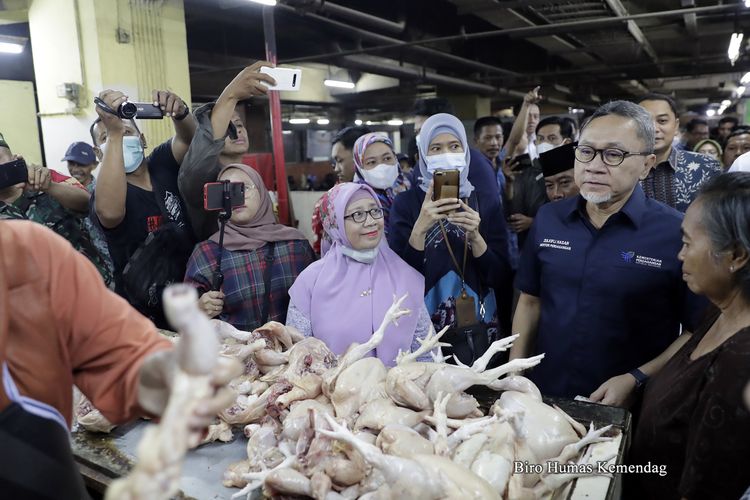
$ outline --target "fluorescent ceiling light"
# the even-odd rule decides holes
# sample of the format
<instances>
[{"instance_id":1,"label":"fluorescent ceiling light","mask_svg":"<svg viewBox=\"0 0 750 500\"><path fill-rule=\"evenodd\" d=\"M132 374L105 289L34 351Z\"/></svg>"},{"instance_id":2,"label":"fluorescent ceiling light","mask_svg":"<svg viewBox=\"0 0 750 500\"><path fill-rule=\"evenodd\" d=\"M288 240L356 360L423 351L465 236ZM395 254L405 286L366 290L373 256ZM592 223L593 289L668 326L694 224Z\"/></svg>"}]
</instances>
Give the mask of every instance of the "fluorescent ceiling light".
<instances>
[{"instance_id":1,"label":"fluorescent ceiling light","mask_svg":"<svg viewBox=\"0 0 750 500\"><path fill-rule=\"evenodd\" d=\"M293 118L289 120L290 125L291 124L308 124L310 123L310 119L306 118Z\"/></svg>"},{"instance_id":2,"label":"fluorescent ceiling light","mask_svg":"<svg viewBox=\"0 0 750 500\"><path fill-rule=\"evenodd\" d=\"M744 6L748 8L750 8L750 0L745 0L744 2Z\"/></svg>"},{"instance_id":3,"label":"fluorescent ceiling light","mask_svg":"<svg viewBox=\"0 0 750 500\"><path fill-rule=\"evenodd\" d=\"M738 97L740 97L745 93L746 89L747 88L743 85L741 85L737 87L735 91Z\"/></svg>"},{"instance_id":4,"label":"fluorescent ceiling light","mask_svg":"<svg viewBox=\"0 0 750 500\"><path fill-rule=\"evenodd\" d=\"M728 57L732 65L738 60L742 41L744 36L743 33L733 33L730 39L730 43L727 51Z\"/></svg>"},{"instance_id":5,"label":"fluorescent ceiling light","mask_svg":"<svg viewBox=\"0 0 750 500\"><path fill-rule=\"evenodd\" d=\"M356 126L361 126L363 122L362 120L358 119L357 118L354 122Z\"/></svg>"},{"instance_id":6,"label":"fluorescent ceiling light","mask_svg":"<svg viewBox=\"0 0 750 500\"><path fill-rule=\"evenodd\" d=\"M706 112L706 116L709 117L713 117L715 114L716 116L716 110L712 109L708 109Z\"/></svg>"},{"instance_id":7,"label":"fluorescent ceiling light","mask_svg":"<svg viewBox=\"0 0 750 500\"><path fill-rule=\"evenodd\" d=\"M291 130L284 130L281 132L285 135L289 135L293 133Z\"/></svg>"},{"instance_id":8,"label":"fluorescent ceiling light","mask_svg":"<svg viewBox=\"0 0 750 500\"><path fill-rule=\"evenodd\" d=\"M400 126L404 124L403 120L397 119L392 119L387 122L388 125L393 126Z\"/></svg>"},{"instance_id":9,"label":"fluorescent ceiling light","mask_svg":"<svg viewBox=\"0 0 750 500\"><path fill-rule=\"evenodd\" d=\"M277 0L250 0L251 2L256 3L267 6L274 6L277 4Z\"/></svg>"},{"instance_id":10,"label":"fluorescent ceiling light","mask_svg":"<svg viewBox=\"0 0 750 500\"><path fill-rule=\"evenodd\" d=\"M330 122L330 120L328 119L318 119L316 123L319 125L328 125Z\"/></svg>"},{"instance_id":11,"label":"fluorescent ceiling light","mask_svg":"<svg viewBox=\"0 0 750 500\"><path fill-rule=\"evenodd\" d=\"M324 81L324 85L328 87L338 88L351 89L355 89L355 84L351 82L336 80L328 79Z\"/></svg>"},{"instance_id":12,"label":"fluorescent ceiling light","mask_svg":"<svg viewBox=\"0 0 750 500\"><path fill-rule=\"evenodd\" d=\"M727 99L728 100L724 100L721 102L721 106L725 107L725 108L730 106L731 105L731 101Z\"/></svg>"},{"instance_id":13,"label":"fluorescent ceiling light","mask_svg":"<svg viewBox=\"0 0 750 500\"><path fill-rule=\"evenodd\" d=\"M18 43L4 42L0 42L0 52L4 53L15 54L19 54L23 52L24 46Z\"/></svg>"},{"instance_id":14,"label":"fluorescent ceiling light","mask_svg":"<svg viewBox=\"0 0 750 500\"><path fill-rule=\"evenodd\" d=\"M740 81L743 85L744 84L750 83L750 72L748 72L744 74Z\"/></svg>"}]
</instances>

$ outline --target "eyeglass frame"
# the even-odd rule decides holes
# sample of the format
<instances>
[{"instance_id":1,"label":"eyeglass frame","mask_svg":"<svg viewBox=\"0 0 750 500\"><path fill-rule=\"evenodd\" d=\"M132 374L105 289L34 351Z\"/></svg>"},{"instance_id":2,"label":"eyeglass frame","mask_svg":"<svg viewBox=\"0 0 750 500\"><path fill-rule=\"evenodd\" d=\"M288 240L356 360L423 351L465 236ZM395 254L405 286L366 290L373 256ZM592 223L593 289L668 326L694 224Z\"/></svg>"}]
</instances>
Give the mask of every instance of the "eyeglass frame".
<instances>
[{"instance_id":1,"label":"eyeglass frame","mask_svg":"<svg viewBox=\"0 0 750 500\"><path fill-rule=\"evenodd\" d=\"M351 219L355 223L360 224L364 224L367 220L368 215L374 220L378 220L384 218L385 212L383 208L379 207L375 207L369 210L358 210L348 215L344 216L344 219ZM365 217L361 221L357 221L353 215L359 213L364 213ZM375 211L380 211L380 216L376 217L372 212Z\"/></svg>"},{"instance_id":2,"label":"eyeglass frame","mask_svg":"<svg viewBox=\"0 0 750 500\"><path fill-rule=\"evenodd\" d=\"M585 145L576 145L574 148L574 156L576 160L585 163L591 163L596 157L598 152L603 164L613 167L619 167L628 157L635 156L647 156L655 153L652 152L633 152L625 151L619 148L611 147L600 149ZM604 158L604 152L608 150L614 150L623 154L622 159L618 164L609 164ZM591 159L586 161L579 158L577 154L580 148L589 148L593 150L594 154Z\"/></svg>"}]
</instances>

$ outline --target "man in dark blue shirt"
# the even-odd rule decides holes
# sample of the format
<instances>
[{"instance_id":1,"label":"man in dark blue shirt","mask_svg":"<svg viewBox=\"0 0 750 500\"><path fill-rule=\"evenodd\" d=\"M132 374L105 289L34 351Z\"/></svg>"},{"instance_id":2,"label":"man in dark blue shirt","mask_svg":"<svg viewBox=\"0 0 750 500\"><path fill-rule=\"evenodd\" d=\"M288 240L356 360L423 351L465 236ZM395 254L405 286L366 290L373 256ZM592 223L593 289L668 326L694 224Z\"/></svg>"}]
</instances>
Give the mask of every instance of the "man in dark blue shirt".
<instances>
[{"instance_id":1,"label":"man in dark blue shirt","mask_svg":"<svg viewBox=\"0 0 750 500\"><path fill-rule=\"evenodd\" d=\"M702 301L690 293L682 279L681 264L677 257L681 244L681 213L645 196L639 181L647 176L654 163L654 124L648 112L633 103L617 101L601 106L584 126L576 151L575 179L580 189L580 196L542 206L536 217L521 257L516 284L522 293L513 321L513 332L521 335L511 352L511 359L546 352L546 357L530 376L544 394L563 397L588 396L603 383L616 375L630 373L632 387L643 382L653 367L647 363L661 354L677 338L681 328L693 331L692 319L702 307ZM622 403L612 398L604 403Z\"/></svg>"}]
</instances>

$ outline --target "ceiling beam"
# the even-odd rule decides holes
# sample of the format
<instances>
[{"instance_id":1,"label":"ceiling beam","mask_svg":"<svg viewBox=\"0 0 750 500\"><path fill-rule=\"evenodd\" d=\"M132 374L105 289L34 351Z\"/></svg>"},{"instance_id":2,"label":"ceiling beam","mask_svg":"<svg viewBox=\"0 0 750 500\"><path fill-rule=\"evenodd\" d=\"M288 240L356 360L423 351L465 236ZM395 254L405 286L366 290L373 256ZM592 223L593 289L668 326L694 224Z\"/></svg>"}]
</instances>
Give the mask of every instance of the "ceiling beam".
<instances>
[{"instance_id":1,"label":"ceiling beam","mask_svg":"<svg viewBox=\"0 0 750 500\"><path fill-rule=\"evenodd\" d=\"M627 28L632 37L637 41L652 60L658 64L659 60L658 55L638 25L634 20L627 20ZM604 0L618 18L623 18L629 14L623 5L620 0Z\"/></svg>"},{"instance_id":2,"label":"ceiling beam","mask_svg":"<svg viewBox=\"0 0 750 500\"><path fill-rule=\"evenodd\" d=\"M578 20L569 22L501 29L447 36L411 41L399 41L395 43L386 43L372 47L346 51L337 53L328 53L300 58L291 59L283 62L301 62L327 59L337 56L379 52L394 49L398 49L463 40L485 39L506 36L514 38L522 38L537 37L568 33L576 31L596 31L628 22L649 19L663 19L678 18L690 13L701 14L715 14L736 11L739 17L744 17L750 13L739 4L723 4L711 6L653 12L617 17L610 17ZM318 16L324 22L336 22ZM352 28L344 24L343 28Z\"/></svg>"}]
</instances>

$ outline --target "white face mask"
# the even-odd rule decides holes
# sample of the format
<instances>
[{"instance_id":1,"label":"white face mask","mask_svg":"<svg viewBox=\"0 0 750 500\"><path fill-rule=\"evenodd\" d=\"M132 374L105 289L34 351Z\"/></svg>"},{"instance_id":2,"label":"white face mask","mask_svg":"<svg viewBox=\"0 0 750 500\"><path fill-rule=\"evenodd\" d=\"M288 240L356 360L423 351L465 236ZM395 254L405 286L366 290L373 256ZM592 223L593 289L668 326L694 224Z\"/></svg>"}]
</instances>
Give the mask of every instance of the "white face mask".
<instances>
[{"instance_id":1,"label":"white face mask","mask_svg":"<svg viewBox=\"0 0 750 500\"><path fill-rule=\"evenodd\" d=\"M547 142L543 142L541 143L536 145L536 149L538 154L546 153L547 152L558 147L560 147Z\"/></svg>"},{"instance_id":2,"label":"white face mask","mask_svg":"<svg viewBox=\"0 0 750 500\"><path fill-rule=\"evenodd\" d=\"M433 173L438 170L447 170L456 169L460 172L466 168L466 154L462 152L463 153L448 153L430 156L426 156L425 160L428 172Z\"/></svg>"},{"instance_id":3,"label":"white face mask","mask_svg":"<svg viewBox=\"0 0 750 500\"><path fill-rule=\"evenodd\" d=\"M347 256L358 262L366 264L372 264L375 260L378 254L378 246L372 249L366 250L357 250L342 245L342 253Z\"/></svg>"},{"instance_id":4,"label":"white face mask","mask_svg":"<svg viewBox=\"0 0 750 500\"><path fill-rule=\"evenodd\" d=\"M381 164L369 170L360 169L360 173L366 183L372 187L378 189L386 189L392 187L398 177L398 165Z\"/></svg>"}]
</instances>

